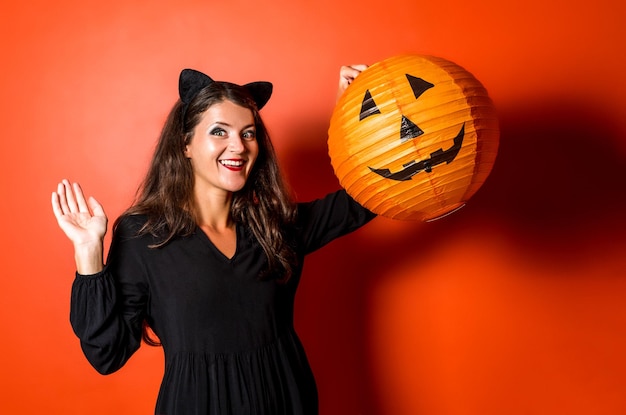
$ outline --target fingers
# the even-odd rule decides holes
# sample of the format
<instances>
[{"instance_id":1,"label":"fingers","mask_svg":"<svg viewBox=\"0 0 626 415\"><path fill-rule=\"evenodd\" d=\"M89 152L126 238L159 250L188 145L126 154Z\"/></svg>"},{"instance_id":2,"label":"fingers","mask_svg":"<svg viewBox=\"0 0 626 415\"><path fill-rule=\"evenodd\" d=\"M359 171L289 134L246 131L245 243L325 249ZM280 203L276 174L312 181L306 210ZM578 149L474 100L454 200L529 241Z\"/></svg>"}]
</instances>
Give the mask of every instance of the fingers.
<instances>
[{"instance_id":1,"label":"fingers","mask_svg":"<svg viewBox=\"0 0 626 415\"><path fill-rule=\"evenodd\" d=\"M70 211L70 209L67 202L66 194L66 190L65 186L63 182L62 182L58 184L57 189L57 201L59 205L60 213L61 214L68 214Z\"/></svg>"},{"instance_id":2,"label":"fingers","mask_svg":"<svg viewBox=\"0 0 626 415\"><path fill-rule=\"evenodd\" d=\"M82 189L78 183L74 183L73 188L77 205L80 212L89 212L89 210L83 194Z\"/></svg>"},{"instance_id":3,"label":"fingers","mask_svg":"<svg viewBox=\"0 0 626 415\"><path fill-rule=\"evenodd\" d=\"M89 213L89 208L84 196L82 189L78 183L74 183L71 186L69 181L64 179L57 185L57 191L52 193L52 201L53 211L57 217L63 215L80 212L85 213Z\"/></svg>"},{"instance_id":4,"label":"fingers","mask_svg":"<svg viewBox=\"0 0 626 415\"><path fill-rule=\"evenodd\" d=\"M358 64L354 65L342 66L340 70L340 75L343 77L348 77L354 79L359 74L366 69L367 69L368 66L364 64Z\"/></svg>"},{"instance_id":5,"label":"fingers","mask_svg":"<svg viewBox=\"0 0 626 415\"><path fill-rule=\"evenodd\" d=\"M102 206L95 198L91 197L90 197L88 201L89 202L89 206L95 217L96 216L102 216L106 218L106 215Z\"/></svg>"},{"instance_id":6,"label":"fingers","mask_svg":"<svg viewBox=\"0 0 626 415\"><path fill-rule=\"evenodd\" d=\"M52 196L51 200L53 212L57 220L63 215L63 213L60 202L59 198L60 198L58 193L56 192L52 192Z\"/></svg>"},{"instance_id":7,"label":"fingers","mask_svg":"<svg viewBox=\"0 0 626 415\"><path fill-rule=\"evenodd\" d=\"M362 64L355 64L357 65L342 66L340 69L339 84L337 95L337 100L347 88L361 72L368 68L368 65Z\"/></svg>"},{"instance_id":8,"label":"fingers","mask_svg":"<svg viewBox=\"0 0 626 415\"><path fill-rule=\"evenodd\" d=\"M368 66L364 64L358 64L356 65L342 66L340 69L340 83L349 85L361 72L365 70Z\"/></svg>"},{"instance_id":9,"label":"fingers","mask_svg":"<svg viewBox=\"0 0 626 415\"><path fill-rule=\"evenodd\" d=\"M69 181L65 180L63 180L62 185L63 183L65 197L69 212L74 213L79 211L77 203Z\"/></svg>"},{"instance_id":10,"label":"fingers","mask_svg":"<svg viewBox=\"0 0 626 415\"><path fill-rule=\"evenodd\" d=\"M370 66L366 64L358 64L356 65L352 65L352 67L360 72L361 72L368 68Z\"/></svg>"}]
</instances>

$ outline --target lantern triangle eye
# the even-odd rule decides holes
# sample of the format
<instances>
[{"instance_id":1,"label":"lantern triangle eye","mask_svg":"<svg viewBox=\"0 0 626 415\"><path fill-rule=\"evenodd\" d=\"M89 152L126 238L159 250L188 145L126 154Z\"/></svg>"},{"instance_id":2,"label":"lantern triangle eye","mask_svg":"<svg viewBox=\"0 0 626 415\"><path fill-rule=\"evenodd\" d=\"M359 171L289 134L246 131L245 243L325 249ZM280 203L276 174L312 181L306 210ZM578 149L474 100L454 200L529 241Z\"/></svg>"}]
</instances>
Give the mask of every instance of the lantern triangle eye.
<instances>
[{"instance_id":1,"label":"lantern triangle eye","mask_svg":"<svg viewBox=\"0 0 626 415\"><path fill-rule=\"evenodd\" d=\"M405 116L402 116L400 134L400 138L401 142L405 142L409 140L417 137L425 133L422 129L421 129L414 123Z\"/></svg>"},{"instance_id":2,"label":"lantern triangle eye","mask_svg":"<svg viewBox=\"0 0 626 415\"><path fill-rule=\"evenodd\" d=\"M420 97L425 91L435 86L434 84L408 74L405 74L408 80L416 99Z\"/></svg>"},{"instance_id":3,"label":"lantern triangle eye","mask_svg":"<svg viewBox=\"0 0 626 415\"><path fill-rule=\"evenodd\" d=\"M367 90L363 99L359 119L361 121L366 118L372 115L381 113L377 106L377 105L373 99L369 90Z\"/></svg>"}]
</instances>

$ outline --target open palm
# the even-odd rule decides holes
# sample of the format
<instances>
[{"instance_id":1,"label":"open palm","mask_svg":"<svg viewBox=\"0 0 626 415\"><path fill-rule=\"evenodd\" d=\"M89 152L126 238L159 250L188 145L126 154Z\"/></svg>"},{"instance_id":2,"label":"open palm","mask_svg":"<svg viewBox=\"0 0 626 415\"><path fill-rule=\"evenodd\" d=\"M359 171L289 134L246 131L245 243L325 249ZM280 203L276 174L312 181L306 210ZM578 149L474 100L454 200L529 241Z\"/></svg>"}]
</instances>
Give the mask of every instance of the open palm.
<instances>
[{"instance_id":1,"label":"open palm","mask_svg":"<svg viewBox=\"0 0 626 415\"><path fill-rule=\"evenodd\" d=\"M52 207L59 226L75 246L90 244L101 244L107 229L107 217L102 207L93 197L86 201L81 188L79 184L75 183L72 186L66 179L63 182L59 183L57 191L52 193Z\"/></svg>"}]
</instances>

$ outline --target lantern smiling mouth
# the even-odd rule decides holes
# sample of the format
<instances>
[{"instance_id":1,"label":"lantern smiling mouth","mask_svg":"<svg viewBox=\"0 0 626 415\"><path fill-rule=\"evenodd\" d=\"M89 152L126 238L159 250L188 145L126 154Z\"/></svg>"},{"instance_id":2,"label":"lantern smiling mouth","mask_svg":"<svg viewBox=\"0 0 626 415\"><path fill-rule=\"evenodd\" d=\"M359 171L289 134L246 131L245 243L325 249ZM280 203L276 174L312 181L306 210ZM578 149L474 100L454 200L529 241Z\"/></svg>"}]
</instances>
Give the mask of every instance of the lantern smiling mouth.
<instances>
[{"instance_id":1,"label":"lantern smiling mouth","mask_svg":"<svg viewBox=\"0 0 626 415\"><path fill-rule=\"evenodd\" d=\"M432 172L432 168L440 164L444 163L448 164L454 160L461 149L464 137L465 129L465 124L463 124L458 134L454 139L454 144L447 150L440 149L430 154L430 158L417 162L414 160L403 165L404 168L400 171L393 173L388 169L376 169L368 166L371 171L385 178L398 181L405 181L410 180L413 176L422 171L429 173Z\"/></svg>"}]
</instances>

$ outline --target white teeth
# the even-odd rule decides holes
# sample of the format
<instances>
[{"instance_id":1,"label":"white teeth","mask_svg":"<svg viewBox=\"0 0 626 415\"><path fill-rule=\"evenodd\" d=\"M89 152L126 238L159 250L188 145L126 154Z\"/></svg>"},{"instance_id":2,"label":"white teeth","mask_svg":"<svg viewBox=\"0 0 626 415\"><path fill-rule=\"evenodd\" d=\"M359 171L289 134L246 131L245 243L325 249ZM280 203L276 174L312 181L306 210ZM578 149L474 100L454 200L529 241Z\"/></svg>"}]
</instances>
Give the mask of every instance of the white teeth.
<instances>
[{"instance_id":1,"label":"white teeth","mask_svg":"<svg viewBox=\"0 0 626 415\"><path fill-rule=\"evenodd\" d=\"M237 160L239 161L233 160L220 160L219 162L223 165L230 166L239 167L243 165L243 161Z\"/></svg>"}]
</instances>

